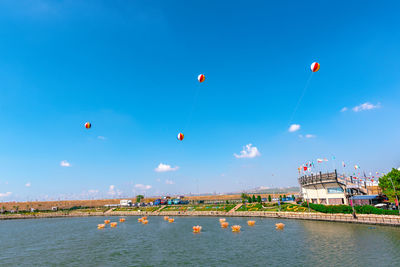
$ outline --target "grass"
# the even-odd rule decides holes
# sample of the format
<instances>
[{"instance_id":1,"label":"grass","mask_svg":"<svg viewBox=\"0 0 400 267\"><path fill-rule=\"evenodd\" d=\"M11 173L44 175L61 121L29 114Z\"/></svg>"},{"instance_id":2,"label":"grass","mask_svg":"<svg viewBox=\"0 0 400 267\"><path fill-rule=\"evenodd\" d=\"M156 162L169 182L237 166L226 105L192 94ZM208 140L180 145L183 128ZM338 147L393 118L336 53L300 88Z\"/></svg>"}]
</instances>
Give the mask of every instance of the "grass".
<instances>
[{"instance_id":1,"label":"grass","mask_svg":"<svg viewBox=\"0 0 400 267\"><path fill-rule=\"evenodd\" d=\"M152 212L157 210L161 207L159 206L152 206L148 207L119 207L113 210L116 211L141 211Z\"/></svg>"},{"instance_id":2,"label":"grass","mask_svg":"<svg viewBox=\"0 0 400 267\"><path fill-rule=\"evenodd\" d=\"M208 205L200 205L192 206L192 209L189 210L198 211L223 211L227 212L231 210L231 209L235 207L235 204L212 204Z\"/></svg>"},{"instance_id":3,"label":"grass","mask_svg":"<svg viewBox=\"0 0 400 267\"><path fill-rule=\"evenodd\" d=\"M181 205L177 206L173 205L175 206L167 206L161 210L164 211L184 211L188 210L189 206L185 205Z\"/></svg>"}]
</instances>

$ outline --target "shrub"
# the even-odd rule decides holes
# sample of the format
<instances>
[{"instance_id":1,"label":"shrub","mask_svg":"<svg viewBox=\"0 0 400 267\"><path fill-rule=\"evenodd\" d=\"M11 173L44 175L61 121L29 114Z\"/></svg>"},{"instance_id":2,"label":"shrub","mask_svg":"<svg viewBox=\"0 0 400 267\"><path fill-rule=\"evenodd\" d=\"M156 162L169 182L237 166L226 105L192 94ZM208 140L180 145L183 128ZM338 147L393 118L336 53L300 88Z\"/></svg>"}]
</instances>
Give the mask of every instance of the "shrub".
<instances>
[{"instance_id":1,"label":"shrub","mask_svg":"<svg viewBox=\"0 0 400 267\"><path fill-rule=\"evenodd\" d=\"M393 215L399 215L399 211L397 210L386 210L377 208L373 206L367 205L363 205L365 206L355 206L355 209L357 213L362 214L376 214Z\"/></svg>"},{"instance_id":2,"label":"shrub","mask_svg":"<svg viewBox=\"0 0 400 267\"><path fill-rule=\"evenodd\" d=\"M343 213L350 214L352 213L352 209L350 206L344 205L329 205L315 204L309 203L310 208L316 211L324 213ZM307 203L305 203L306 205L304 206L307 206Z\"/></svg>"},{"instance_id":3,"label":"shrub","mask_svg":"<svg viewBox=\"0 0 400 267\"><path fill-rule=\"evenodd\" d=\"M330 205L314 204L310 203L310 208L316 211L324 213L340 213L351 214L352 212L352 208L351 206L343 205ZM393 215L397 215L400 213L396 210L386 210L380 209L369 205L366 205L362 206L355 206L354 208L356 212L356 213L363 214L376 214ZM306 207L308 203L303 203L302 206Z\"/></svg>"}]
</instances>

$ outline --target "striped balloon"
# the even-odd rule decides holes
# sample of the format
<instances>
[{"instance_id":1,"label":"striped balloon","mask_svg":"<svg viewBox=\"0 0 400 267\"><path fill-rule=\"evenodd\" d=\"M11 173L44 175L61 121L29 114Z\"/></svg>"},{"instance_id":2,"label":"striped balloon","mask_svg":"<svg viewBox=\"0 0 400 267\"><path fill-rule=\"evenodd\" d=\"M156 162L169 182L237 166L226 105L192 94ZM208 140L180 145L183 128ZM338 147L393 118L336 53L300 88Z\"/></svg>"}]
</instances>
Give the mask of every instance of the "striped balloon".
<instances>
[{"instance_id":1,"label":"striped balloon","mask_svg":"<svg viewBox=\"0 0 400 267\"><path fill-rule=\"evenodd\" d=\"M198 74L198 81L201 83L205 81L205 77L204 74L200 74L199 76Z\"/></svg>"},{"instance_id":2,"label":"striped balloon","mask_svg":"<svg viewBox=\"0 0 400 267\"><path fill-rule=\"evenodd\" d=\"M85 124L85 128L88 129L92 128L91 127L91 123L90 122L86 122Z\"/></svg>"},{"instance_id":3,"label":"striped balloon","mask_svg":"<svg viewBox=\"0 0 400 267\"><path fill-rule=\"evenodd\" d=\"M314 72L315 72L319 71L320 67L320 64L317 62L313 62L311 65L311 71Z\"/></svg>"},{"instance_id":4,"label":"striped balloon","mask_svg":"<svg viewBox=\"0 0 400 267\"><path fill-rule=\"evenodd\" d=\"M179 133L177 137L178 139L178 140L182 141L184 138L184 137L183 133Z\"/></svg>"}]
</instances>

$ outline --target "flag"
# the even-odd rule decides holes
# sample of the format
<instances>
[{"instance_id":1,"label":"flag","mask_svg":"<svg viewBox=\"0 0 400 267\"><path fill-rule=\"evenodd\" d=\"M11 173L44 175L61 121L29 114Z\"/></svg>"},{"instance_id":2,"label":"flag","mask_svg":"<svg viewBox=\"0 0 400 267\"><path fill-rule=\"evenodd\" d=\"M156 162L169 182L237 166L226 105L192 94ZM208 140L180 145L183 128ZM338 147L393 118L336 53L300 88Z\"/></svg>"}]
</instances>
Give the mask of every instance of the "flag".
<instances>
[{"instance_id":1,"label":"flag","mask_svg":"<svg viewBox=\"0 0 400 267\"><path fill-rule=\"evenodd\" d=\"M342 161L342 166L345 167L346 167L345 163L346 162Z\"/></svg>"},{"instance_id":2,"label":"flag","mask_svg":"<svg viewBox=\"0 0 400 267\"><path fill-rule=\"evenodd\" d=\"M323 159L317 159L318 164L319 163L322 163L323 161Z\"/></svg>"},{"instance_id":3,"label":"flag","mask_svg":"<svg viewBox=\"0 0 400 267\"><path fill-rule=\"evenodd\" d=\"M399 205L399 203L397 198L395 199L396 207L400 206Z\"/></svg>"},{"instance_id":4,"label":"flag","mask_svg":"<svg viewBox=\"0 0 400 267\"><path fill-rule=\"evenodd\" d=\"M325 158L324 157L324 161L327 162L329 160Z\"/></svg>"},{"instance_id":5,"label":"flag","mask_svg":"<svg viewBox=\"0 0 400 267\"><path fill-rule=\"evenodd\" d=\"M357 170L359 167L360 166L356 165L353 167Z\"/></svg>"},{"instance_id":6,"label":"flag","mask_svg":"<svg viewBox=\"0 0 400 267\"><path fill-rule=\"evenodd\" d=\"M307 167L305 166L303 167L304 171L307 171Z\"/></svg>"}]
</instances>

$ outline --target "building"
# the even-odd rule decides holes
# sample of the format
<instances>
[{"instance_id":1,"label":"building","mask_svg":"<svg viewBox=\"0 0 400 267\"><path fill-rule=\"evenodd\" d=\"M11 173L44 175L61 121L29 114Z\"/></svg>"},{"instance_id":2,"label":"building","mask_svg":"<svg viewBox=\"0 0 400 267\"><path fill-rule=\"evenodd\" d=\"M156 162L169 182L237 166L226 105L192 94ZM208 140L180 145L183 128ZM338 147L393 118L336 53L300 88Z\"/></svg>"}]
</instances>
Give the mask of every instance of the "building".
<instances>
[{"instance_id":1,"label":"building","mask_svg":"<svg viewBox=\"0 0 400 267\"><path fill-rule=\"evenodd\" d=\"M339 180L335 169L335 172L331 173L324 173L314 174L303 176L298 179L301 188L301 192L303 199L307 200L311 203L318 204L326 204L331 205L348 204L348 199L346 195L346 185L343 181Z\"/></svg>"},{"instance_id":2,"label":"building","mask_svg":"<svg viewBox=\"0 0 400 267\"><path fill-rule=\"evenodd\" d=\"M353 201L354 206L355 205L374 205L382 203L385 199L385 198L380 195L359 195L357 196L353 196L349 198Z\"/></svg>"},{"instance_id":3,"label":"building","mask_svg":"<svg viewBox=\"0 0 400 267\"><path fill-rule=\"evenodd\" d=\"M123 207L131 207L132 205L132 200L120 200L120 206Z\"/></svg>"}]
</instances>

